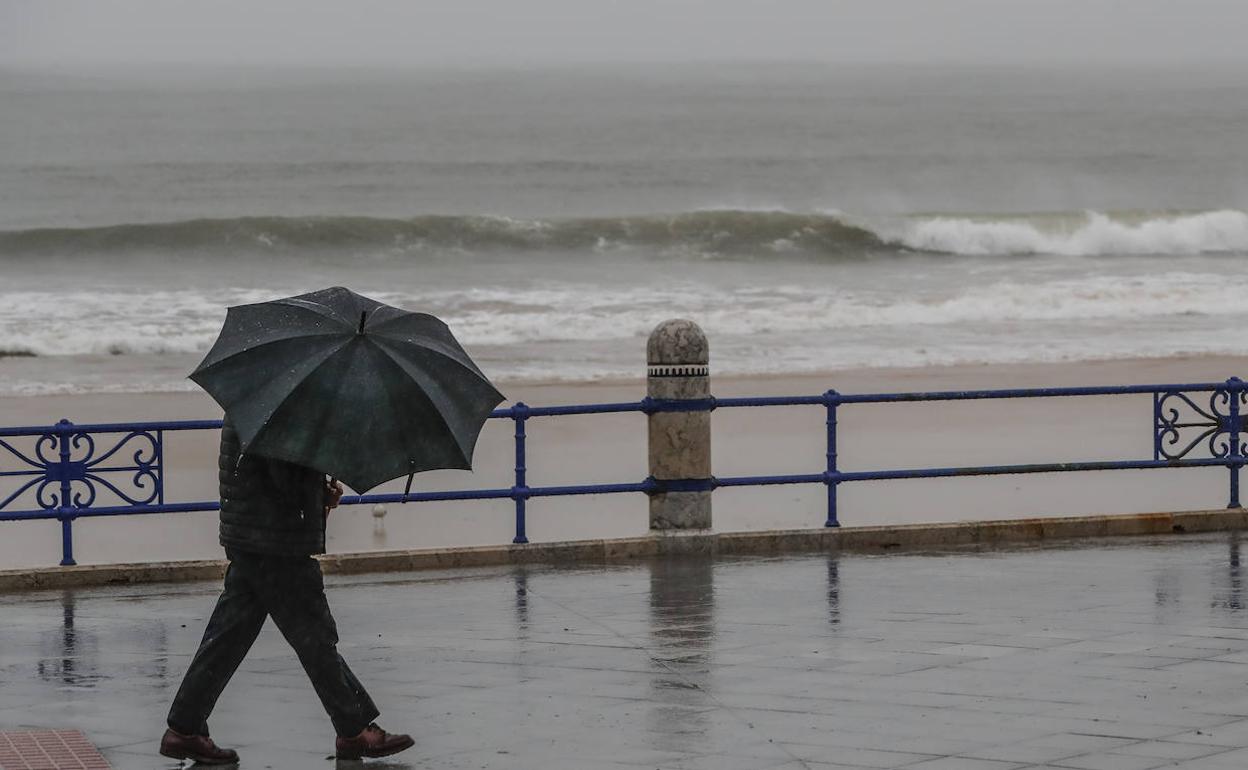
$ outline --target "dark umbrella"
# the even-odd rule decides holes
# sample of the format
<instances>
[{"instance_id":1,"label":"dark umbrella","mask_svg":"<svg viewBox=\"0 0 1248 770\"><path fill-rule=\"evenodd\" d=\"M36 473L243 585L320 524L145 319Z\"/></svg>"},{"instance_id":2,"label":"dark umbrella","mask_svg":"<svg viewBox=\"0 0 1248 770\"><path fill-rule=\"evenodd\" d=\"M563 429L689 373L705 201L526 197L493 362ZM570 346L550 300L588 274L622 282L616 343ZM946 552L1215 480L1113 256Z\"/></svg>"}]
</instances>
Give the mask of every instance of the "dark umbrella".
<instances>
[{"instance_id":1,"label":"dark umbrella","mask_svg":"<svg viewBox=\"0 0 1248 770\"><path fill-rule=\"evenodd\" d=\"M360 493L391 479L426 470L446 468L470 469L474 447L484 422L503 397L472 362L442 321L430 315L401 310L337 286L305 295L229 308L223 329L211 350L190 377L223 407L237 429L244 452L294 462L335 476Z\"/></svg>"}]
</instances>

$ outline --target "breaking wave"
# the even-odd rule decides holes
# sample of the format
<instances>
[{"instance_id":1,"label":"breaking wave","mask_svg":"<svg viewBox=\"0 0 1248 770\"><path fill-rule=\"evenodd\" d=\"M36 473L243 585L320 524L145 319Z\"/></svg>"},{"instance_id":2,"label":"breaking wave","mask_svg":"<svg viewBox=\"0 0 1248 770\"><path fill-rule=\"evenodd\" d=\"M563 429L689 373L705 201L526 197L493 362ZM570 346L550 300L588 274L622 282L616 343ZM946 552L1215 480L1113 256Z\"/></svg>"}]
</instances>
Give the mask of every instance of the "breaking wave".
<instances>
[{"instance_id":1,"label":"breaking wave","mask_svg":"<svg viewBox=\"0 0 1248 770\"><path fill-rule=\"evenodd\" d=\"M335 216L327 217L252 217L82 228L61 228L0 232L0 255L69 255L98 253L153 252L169 253L228 250L281 252L305 250L453 251L580 251L630 247L695 254L741 254L782 250L837 254L883 247L873 232L830 215L733 210L692 212L669 215L551 220L477 216L424 216L407 219Z\"/></svg>"},{"instance_id":2,"label":"breaking wave","mask_svg":"<svg viewBox=\"0 0 1248 770\"><path fill-rule=\"evenodd\" d=\"M1077 256L1165 254L1183 255L1248 252L1248 214L1234 209L1148 218L1138 215L1115 217L1098 213L1090 213L1075 221L1052 218L1045 222L1022 220L981 220L953 217L933 217L907 223L902 233L893 237L893 241L917 250L967 255L1009 255L1042 254Z\"/></svg>"},{"instance_id":3,"label":"breaking wave","mask_svg":"<svg viewBox=\"0 0 1248 770\"><path fill-rule=\"evenodd\" d=\"M1248 212L1227 210L1179 214L1135 213L1001 216L933 215L872 219L835 212L801 213L782 211L707 210L661 215L567 219L520 219L484 216L424 216L402 219L343 216L307 217L251 217L82 228L51 228L0 232L0 257L57 256L133 253L192 254L201 252L250 254L338 251L407 254L454 252L608 252L614 249L632 249L672 256L796 256L838 258L893 252L929 252L971 256L1045 254L1079 256L1166 254L1184 255L1248 252Z\"/></svg>"}]
</instances>

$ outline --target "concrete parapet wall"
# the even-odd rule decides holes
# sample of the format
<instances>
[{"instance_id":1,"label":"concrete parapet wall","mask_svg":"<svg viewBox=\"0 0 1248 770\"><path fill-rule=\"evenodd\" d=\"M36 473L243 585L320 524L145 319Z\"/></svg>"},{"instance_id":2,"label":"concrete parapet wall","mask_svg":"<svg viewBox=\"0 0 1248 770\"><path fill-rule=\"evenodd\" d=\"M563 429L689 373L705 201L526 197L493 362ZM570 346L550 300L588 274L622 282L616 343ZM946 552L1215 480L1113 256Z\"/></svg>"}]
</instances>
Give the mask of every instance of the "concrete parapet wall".
<instances>
[{"instance_id":1,"label":"concrete parapet wall","mask_svg":"<svg viewBox=\"0 0 1248 770\"><path fill-rule=\"evenodd\" d=\"M520 564L610 563L665 555L767 555L832 551L873 552L1019 544L1049 540L1073 540L1104 537L1248 530L1248 511L1239 508L1207 511L964 522L933 524L720 533L701 531L662 532L635 538L593 540L453 548L335 554L320 557L325 574L362 574ZM38 568L22 570L0 570L0 592L128 584L215 581L223 577L226 561L210 560Z\"/></svg>"},{"instance_id":2,"label":"concrete parapet wall","mask_svg":"<svg viewBox=\"0 0 1248 770\"><path fill-rule=\"evenodd\" d=\"M158 562L37 568L21 570L0 570L0 592L140 583L168 583L219 580L224 576L226 563L223 559L197 561Z\"/></svg>"}]
</instances>

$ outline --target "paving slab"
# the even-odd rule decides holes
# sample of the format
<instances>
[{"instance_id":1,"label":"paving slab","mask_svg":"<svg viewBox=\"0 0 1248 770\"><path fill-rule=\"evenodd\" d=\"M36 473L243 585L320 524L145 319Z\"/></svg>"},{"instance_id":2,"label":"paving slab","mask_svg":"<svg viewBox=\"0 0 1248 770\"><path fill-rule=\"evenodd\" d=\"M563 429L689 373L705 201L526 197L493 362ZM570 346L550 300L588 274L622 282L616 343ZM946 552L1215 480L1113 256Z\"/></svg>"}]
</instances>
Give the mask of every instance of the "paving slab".
<instances>
[{"instance_id":1,"label":"paving slab","mask_svg":"<svg viewBox=\"0 0 1248 770\"><path fill-rule=\"evenodd\" d=\"M922 770L1229 768L1248 766L1248 626L1239 534L1093 540L1061 546L876 555L837 554L761 557L675 557L608 566L516 566L328 578L328 591L342 637L341 650L381 707L383 726L415 735L415 749L364 768L667 769L904 768ZM81 730L116 769L177 768L155 753L166 711L204 628L220 585L194 583L48 591L0 595L0 731ZM331 760L333 731L294 655L270 623L222 698L211 722L214 738L239 750L243 768L361 767Z\"/></svg>"},{"instance_id":2,"label":"paving slab","mask_svg":"<svg viewBox=\"0 0 1248 770\"><path fill-rule=\"evenodd\" d=\"M0 732L0 770L111 770L110 765L80 730L37 730L26 731Z\"/></svg>"}]
</instances>

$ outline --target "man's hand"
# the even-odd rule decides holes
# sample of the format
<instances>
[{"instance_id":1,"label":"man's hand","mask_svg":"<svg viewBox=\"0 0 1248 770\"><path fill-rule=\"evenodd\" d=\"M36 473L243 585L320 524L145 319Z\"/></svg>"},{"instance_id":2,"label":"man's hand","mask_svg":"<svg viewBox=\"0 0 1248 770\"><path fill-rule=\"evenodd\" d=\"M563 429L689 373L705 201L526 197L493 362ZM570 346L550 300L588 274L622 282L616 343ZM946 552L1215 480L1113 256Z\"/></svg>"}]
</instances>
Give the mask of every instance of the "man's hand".
<instances>
[{"instance_id":1,"label":"man's hand","mask_svg":"<svg viewBox=\"0 0 1248 770\"><path fill-rule=\"evenodd\" d=\"M324 516L327 518L331 510L337 507L344 493L341 483L334 479L330 478L325 481L325 501Z\"/></svg>"}]
</instances>

